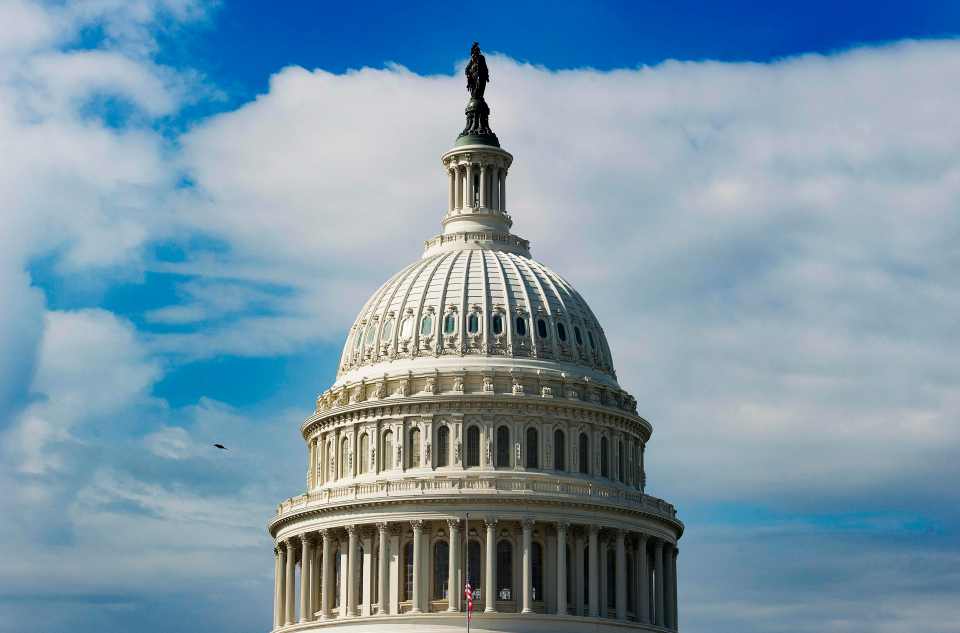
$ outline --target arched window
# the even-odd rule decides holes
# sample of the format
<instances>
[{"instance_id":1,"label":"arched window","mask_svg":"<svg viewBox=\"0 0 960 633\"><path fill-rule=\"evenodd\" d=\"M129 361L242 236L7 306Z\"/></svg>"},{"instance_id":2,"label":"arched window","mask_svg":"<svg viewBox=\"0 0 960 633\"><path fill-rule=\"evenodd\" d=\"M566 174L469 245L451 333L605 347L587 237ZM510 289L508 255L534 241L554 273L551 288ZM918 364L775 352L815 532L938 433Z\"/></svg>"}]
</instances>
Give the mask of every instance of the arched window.
<instances>
[{"instance_id":1,"label":"arched window","mask_svg":"<svg viewBox=\"0 0 960 633\"><path fill-rule=\"evenodd\" d=\"M413 594L413 566L414 561L413 552L413 542L408 542L404 547L404 570L405 574L404 585L404 591L403 600L407 601L412 600Z\"/></svg>"},{"instance_id":2,"label":"arched window","mask_svg":"<svg viewBox=\"0 0 960 633\"><path fill-rule=\"evenodd\" d=\"M444 333L450 335L448 334L453 334L456 330L456 317L453 313L449 313L445 316L444 323Z\"/></svg>"},{"instance_id":3,"label":"arched window","mask_svg":"<svg viewBox=\"0 0 960 633\"><path fill-rule=\"evenodd\" d=\"M466 454L465 467L479 467L480 463L480 433L479 428L475 426L471 426L467 431L466 440Z\"/></svg>"},{"instance_id":4,"label":"arched window","mask_svg":"<svg viewBox=\"0 0 960 633\"><path fill-rule=\"evenodd\" d=\"M527 331L526 322L523 317L517 317L516 322L516 331L517 335L522 337L526 336Z\"/></svg>"},{"instance_id":5,"label":"arched window","mask_svg":"<svg viewBox=\"0 0 960 633\"><path fill-rule=\"evenodd\" d=\"M607 438L605 436L601 438L600 464L601 476L605 477L609 477L609 451Z\"/></svg>"},{"instance_id":6,"label":"arched window","mask_svg":"<svg viewBox=\"0 0 960 633\"><path fill-rule=\"evenodd\" d=\"M413 330L413 316L408 316L402 320L400 331L400 338L407 339L411 338Z\"/></svg>"},{"instance_id":7,"label":"arched window","mask_svg":"<svg viewBox=\"0 0 960 633\"><path fill-rule=\"evenodd\" d=\"M336 548L333 553L334 583L335 588L333 604L335 608L340 608L341 584L341 552L339 548Z\"/></svg>"},{"instance_id":8,"label":"arched window","mask_svg":"<svg viewBox=\"0 0 960 633\"><path fill-rule=\"evenodd\" d=\"M340 457L340 479L349 476L349 438L345 437L341 440Z\"/></svg>"},{"instance_id":9,"label":"arched window","mask_svg":"<svg viewBox=\"0 0 960 633\"><path fill-rule=\"evenodd\" d=\"M468 317L467 324L467 329L469 334L474 334L478 333L479 329L479 317L476 312L471 312Z\"/></svg>"},{"instance_id":10,"label":"arched window","mask_svg":"<svg viewBox=\"0 0 960 633\"><path fill-rule=\"evenodd\" d=\"M420 429L417 427L413 427L409 433L409 467L413 468L421 466Z\"/></svg>"},{"instance_id":11,"label":"arched window","mask_svg":"<svg viewBox=\"0 0 960 633\"><path fill-rule=\"evenodd\" d=\"M365 342L367 346L371 346L374 342L376 337L376 324L377 323L373 322L368 325L366 334L366 338Z\"/></svg>"},{"instance_id":12,"label":"arched window","mask_svg":"<svg viewBox=\"0 0 960 633\"><path fill-rule=\"evenodd\" d=\"M563 323L558 322L556 326L557 328L557 334L560 341L567 341L567 336L566 329Z\"/></svg>"},{"instance_id":13,"label":"arched window","mask_svg":"<svg viewBox=\"0 0 960 633\"><path fill-rule=\"evenodd\" d=\"M449 547L447 541L437 541L434 546L433 577L433 600L439 600L447 598L448 584L449 556Z\"/></svg>"},{"instance_id":14,"label":"arched window","mask_svg":"<svg viewBox=\"0 0 960 633\"><path fill-rule=\"evenodd\" d=\"M624 482L625 478L625 472L624 445L622 441L618 441L618 478L620 482Z\"/></svg>"},{"instance_id":15,"label":"arched window","mask_svg":"<svg viewBox=\"0 0 960 633\"><path fill-rule=\"evenodd\" d=\"M503 317L499 314L495 314L492 319L492 330L495 335L499 335L503 333Z\"/></svg>"},{"instance_id":16,"label":"arched window","mask_svg":"<svg viewBox=\"0 0 960 633\"><path fill-rule=\"evenodd\" d=\"M394 468L393 459L393 433L390 429L383 433L383 443L381 455L383 470L390 470Z\"/></svg>"},{"instance_id":17,"label":"arched window","mask_svg":"<svg viewBox=\"0 0 960 633\"><path fill-rule=\"evenodd\" d=\"M589 445L588 436L584 433L580 433L578 440L578 451L579 471L583 474L589 474L590 470Z\"/></svg>"},{"instance_id":18,"label":"arched window","mask_svg":"<svg viewBox=\"0 0 960 633\"><path fill-rule=\"evenodd\" d=\"M514 598L512 594L513 576L512 543L508 540L502 540L497 543L497 599L502 600L513 600Z\"/></svg>"},{"instance_id":19,"label":"arched window","mask_svg":"<svg viewBox=\"0 0 960 633\"><path fill-rule=\"evenodd\" d=\"M531 554L532 590L532 599L535 601L542 601L545 597L545 593L543 587L543 550L540 542L533 542Z\"/></svg>"},{"instance_id":20,"label":"arched window","mask_svg":"<svg viewBox=\"0 0 960 633\"><path fill-rule=\"evenodd\" d=\"M594 337L593 336L592 331L588 331L588 338L590 345L591 349L595 349Z\"/></svg>"},{"instance_id":21,"label":"arched window","mask_svg":"<svg viewBox=\"0 0 960 633\"><path fill-rule=\"evenodd\" d=\"M538 433L536 429L531 427L526 430L526 468L539 468L538 455L539 457Z\"/></svg>"},{"instance_id":22,"label":"arched window","mask_svg":"<svg viewBox=\"0 0 960 633\"><path fill-rule=\"evenodd\" d=\"M361 474L366 474L368 470L369 456L369 437L367 433L362 433L360 440L360 448L358 462L358 469Z\"/></svg>"},{"instance_id":23,"label":"arched window","mask_svg":"<svg viewBox=\"0 0 960 633\"><path fill-rule=\"evenodd\" d=\"M388 318L384 323L381 334L381 341L388 341L392 335L393 325L393 318Z\"/></svg>"},{"instance_id":24,"label":"arched window","mask_svg":"<svg viewBox=\"0 0 960 633\"><path fill-rule=\"evenodd\" d=\"M439 427L437 434L436 462L438 467L448 466L449 460L449 428L444 425Z\"/></svg>"},{"instance_id":25,"label":"arched window","mask_svg":"<svg viewBox=\"0 0 960 633\"><path fill-rule=\"evenodd\" d=\"M420 330L420 336L427 336L432 333L433 325L433 317L430 315L426 315L421 319Z\"/></svg>"},{"instance_id":26,"label":"arched window","mask_svg":"<svg viewBox=\"0 0 960 633\"><path fill-rule=\"evenodd\" d=\"M565 471L565 457L566 453L565 440L565 435L563 431L557 428L554 433L554 469L558 471Z\"/></svg>"},{"instance_id":27,"label":"arched window","mask_svg":"<svg viewBox=\"0 0 960 633\"><path fill-rule=\"evenodd\" d=\"M537 319L537 331L540 338L546 338L548 333L547 325L544 319Z\"/></svg>"},{"instance_id":28,"label":"arched window","mask_svg":"<svg viewBox=\"0 0 960 633\"><path fill-rule=\"evenodd\" d=\"M578 326L575 326L574 329L575 340L577 345L582 346L583 342L581 332Z\"/></svg>"},{"instance_id":29,"label":"arched window","mask_svg":"<svg viewBox=\"0 0 960 633\"><path fill-rule=\"evenodd\" d=\"M508 426L501 426L497 429L496 444L496 467L501 468L508 468L510 465L510 432Z\"/></svg>"}]
</instances>

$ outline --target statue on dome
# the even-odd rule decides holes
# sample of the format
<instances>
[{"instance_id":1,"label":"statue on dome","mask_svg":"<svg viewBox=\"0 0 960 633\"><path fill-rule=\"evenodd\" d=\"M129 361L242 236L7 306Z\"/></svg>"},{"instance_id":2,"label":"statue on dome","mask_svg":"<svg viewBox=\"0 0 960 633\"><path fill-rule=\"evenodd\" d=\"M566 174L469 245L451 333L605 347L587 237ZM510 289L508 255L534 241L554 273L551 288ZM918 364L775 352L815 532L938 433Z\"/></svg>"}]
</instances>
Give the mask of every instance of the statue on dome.
<instances>
[{"instance_id":1,"label":"statue on dome","mask_svg":"<svg viewBox=\"0 0 960 633\"><path fill-rule=\"evenodd\" d=\"M471 57L465 69L465 74L467 78L467 88L472 98L477 99L483 99L486 84L489 82L489 74L484 55L481 52L478 42L473 42L471 50Z\"/></svg>"}]
</instances>

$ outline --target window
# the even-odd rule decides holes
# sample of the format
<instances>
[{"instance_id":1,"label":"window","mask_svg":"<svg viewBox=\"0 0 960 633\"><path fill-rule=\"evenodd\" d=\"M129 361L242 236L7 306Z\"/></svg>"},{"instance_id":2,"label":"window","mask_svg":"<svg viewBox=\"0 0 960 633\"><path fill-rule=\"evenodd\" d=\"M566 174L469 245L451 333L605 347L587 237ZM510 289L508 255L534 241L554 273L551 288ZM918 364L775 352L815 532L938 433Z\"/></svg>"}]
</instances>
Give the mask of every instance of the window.
<instances>
[{"instance_id":1,"label":"window","mask_svg":"<svg viewBox=\"0 0 960 633\"><path fill-rule=\"evenodd\" d=\"M540 338L546 338L548 333L546 321L542 319L537 319L537 331Z\"/></svg>"},{"instance_id":2,"label":"window","mask_svg":"<svg viewBox=\"0 0 960 633\"><path fill-rule=\"evenodd\" d=\"M583 342L581 334L579 327L575 326L574 329L575 340L577 345L582 346Z\"/></svg>"},{"instance_id":3,"label":"window","mask_svg":"<svg viewBox=\"0 0 960 633\"><path fill-rule=\"evenodd\" d=\"M440 426L437 432L437 445L436 458L437 466L440 467L448 466L449 454L449 428L446 426Z\"/></svg>"},{"instance_id":4,"label":"window","mask_svg":"<svg viewBox=\"0 0 960 633\"><path fill-rule=\"evenodd\" d=\"M563 431L557 428L554 433L554 469L560 471L565 470L565 456L566 452L565 443L565 436Z\"/></svg>"},{"instance_id":5,"label":"window","mask_svg":"<svg viewBox=\"0 0 960 633\"><path fill-rule=\"evenodd\" d=\"M583 474L589 474L590 461L589 456L589 447L588 438L585 433L580 433L578 441L578 451L579 471Z\"/></svg>"},{"instance_id":6,"label":"window","mask_svg":"<svg viewBox=\"0 0 960 633\"><path fill-rule=\"evenodd\" d=\"M512 543L507 540L500 540L497 545L497 599L502 600L513 600L512 591L513 570L512 551Z\"/></svg>"},{"instance_id":7,"label":"window","mask_svg":"<svg viewBox=\"0 0 960 633\"><path fill-rule=\"evenodd\" d=\"M467 329L469 334L476 334L479 330L479 317L476 312L472 312L468 317L467 324Z\"/></svg>"},{"instance_id":8,"label":"window","mask_svg":"<svg viewBox=\"0 0 960 633\"><path fill-rule=\"evenodd\" d=\"M532 590L532 598L535 602L544 600L545 594L543 588L543 552L542 545L538 542L533 542L531 554Z\"/></svg>"},{"instance_id":9,"label":"window","mask_svg":"<svg viewBox=\"0 0 960 633\"><path fill-rule=\"evenodd\" d=\"M335 588L333 604L335 608L339 608L340 604L341 588L341 552L338 547L333 553L334 582Z\"/></svg>"},{"instance_id":10,"label":"window","mask_svg":"<svg viewBox=\"0 0 960 633\"><path fill-rule=\"evenodd\" d=\"M403 599L408 601L413 599L413 542L407 542L404 548L404 569L405 573L404 588L404 595Z\"/></svg>"},{"instance_id":11,"label":"window","mask_svg":"<svg viewBox=\"0 0 960 633\"><path fill-rule=\"evenodd\" d=\"M624 482L625 478L624 459L624 446L622 441L618 441L618 478L620 482Z\"/></svg>"},{"instance_id":12,"label":"window","mask_svg":"<svg viewBox=\"0 0 960 633\"><path fill-rule=\"evenodd\" d=\"M612 609L616 607L616 577L615 568L616 562L615 549L607 547L607 554L606 558L607 596L607 608Z\"/></svg>"},{"instance_id":13,"label":"window","mask_svg":"<svg viewBox=\"0 0 960 633\"><path fill-rule=\"evenodd\" d=\"M348 461L349 463L349 439L345 437L341 440L340 461L340 476L341 478L349 476Z\"/></svg>"},{"instance_id":14,"label":"window","mask_svg":"<svg viewBox=\"0 0 960 633\"><path fill-rule=\"evenodd\" d=\"M516 331L517 335L522 337L526 336L527 331L525 318L521 317L517 317L516 322Z\"/></svg>"},{"instance_id":15,"label":"window","mask_svg":"<svg viewBox=\"0 0 960 633\"><path fill-rule=\"evenodd\" d=\"M494 314L492 321L492 330L495 335L499 335L503 333L503 317L499 314Z\"/></svg>"},{"instance_id":16,"label":"window","mask_svg":"<svg viewBox=\"0 0 960 633\"><path fill-rule=\"evenodd\" d=\"M496 467L506 468L510 466L510 434L508 426L501 426L497 429L496 444Z\"/></svg>"},{"instance_id":17,"label":"window","mask_svg":"<svg viewBox=\"0 0 960 633\"><path fill-rule=\"evenodd\" d=\"M465 467L479 467L480 463L480 435L479 428L475 426L471 426L467 431L466 442L466 460Z\"/></svg>"},{"instance_id":18,"label":"window","mask_svg":"<svg viewBox=\"0 0 960 633\"><path fill-rule=\"evenodd\" d=\"M358 469L361 474L367 473L369 456L369 437L367 433L365 433L361 436L360 443L360 447L358 463Z\"/></svg>"},{"instance_id":19,"label":"window","mask_svg":"<svg viewBox=\"0 0 960 633\"><path fill-rule=\"evenodd\" d=\"M483 564L481 556L481 547L479 541L472 540L468 544L468 577L471 587L475 589L481 588L481 578L480 576Z\"/></svg>"},{"instance_id":20,"label":"window","mask_svg":"<svg viewBox=\"0 0 960 633\"><path fill-rule=\"evenodd\" d=\"M450 335L448 334L453 334L456 330L456 318L454 314L450 313L451 314L447 314L444 320L444 333Z\"/></svg>"},{"instance_id":21,"label":"window","mask_svg":"<svg viewBox=\"0 0 960 633\"><path fill-rule=\"evenodd\" d=\"M600 464L601 476L605 477L609 477L609 456L608 441L605 436L601 438Z\"/></svg>"},{"instance_id":22,"label":"window","mask_svg":"<svg viewBox=\"0 0 960 633\"><path fill-rule=\"evenodd\" d=\"M370 346L374 343L376 336L376 324L372 323L367 327L366 338L366 345Z\"/></svg>"},{"instance_id":23,"label":"window","mask_svg":"<svg viewBox=\"0 0 960 633\"><path fill-rule=\"evenodd\" d=\"M360 350L362 344L363 338L363 330L358 327L355 333L354 344L354 351L357 352Z\"/></svg>"},{"instance_id":24,"label":"window","mask_svg":"<svg viewBox=\"0 0 960 633\"><path fill-rule=\"evenodd\" d=\"M565 327L563 323L557 323L557 334L560 341L567 341L567 335Z\"/></svg>"},{"instance_id":25,"label":"window","mask_svg":"<svg viewBox=\"0 0 960 633\"><path fill-rule=\"evenodd\" d=\"M383 470L389 470L393 469L393 435L392 431L388 430L383 433L382 465Z\"/></svg>"},{"instance_id":26,"label":"window","mask_svg":"<svg viewBox=\"0 0 960 633\"><path fill-rule=\"evenodd\" d=\"M449 558L449 544L445 541L437 541L434 546L433 585L433 599L438 600L447 598L448 584Z\"/></svg>"},{"instance_id":27,"label":"window","mask_svg":"<svg viewBox=\"0 0 960 633\"><path fill-rule=\"evenodd\" d=\"M433 325L433 317L430 315L426 315L421 319L420 332L421 336L427 336L432 333Z\"/></svg>"},{"instance_id":28,"label":"window","mask_svg":"<svg viewBox=\"0 0 960 633\"><path fill-rule=\"evenodd\" d=\"M381 340L389 340L392 334L393 326L393 319L391 318L385 321L382 331L381 336Z\"/></svg>"},{"instance_id":29,"label":"window","mask_svg":"<svg viewBox=\"0 0 960 633\"><path fill-rule=\"evenodd\" d=\"M400 333L400 337L404 339L408 339L412 336L413 326L413 316L407 316L401 323Z\"/></svg>"},{"instance_id":30,"label":"window","mask_svg":"<svg viewBox=\"0 0 960 633\"><path fill-rule=\"evenodd\" d=\"M526 434L526 468L539 468L538 458L539 454L538 437L538 433L536 429L532 427L527 429Z\"/></svg>"},{"instance_id":31,"label":"window","mask_svg":"<svg viewBox=\"0 0 960 633\"><path fill-rule=\"evenodd\" d=\"M421 465L420 431L419 428L414 428L410 430L409 437L409 452L410 456L409 463L409 467L413 468Z\"/></svg>"},{"instance_id":32,"label":"window","mask_svg":"<svg viewBox=\"0 0 960 633\"><path fill-rule=\"evenodd\" d=\"M590 345L591 349L595 349L594 337L593 336L592 331L588 331L588 338Z\"/></svg>"}]
</instances>

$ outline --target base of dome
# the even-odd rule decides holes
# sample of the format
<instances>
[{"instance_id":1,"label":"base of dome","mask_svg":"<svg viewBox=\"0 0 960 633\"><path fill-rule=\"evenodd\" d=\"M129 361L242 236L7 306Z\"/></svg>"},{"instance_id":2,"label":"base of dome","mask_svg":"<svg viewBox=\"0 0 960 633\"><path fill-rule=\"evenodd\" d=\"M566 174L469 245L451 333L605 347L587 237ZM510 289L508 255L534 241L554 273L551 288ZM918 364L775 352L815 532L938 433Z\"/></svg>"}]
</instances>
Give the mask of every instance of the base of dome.
<instances>
[{"instance_id":1,"label":"base of dome","mask_svg":"<svg viewBox=\"0 0 960 633\"><path fill-rule=\"evenodd\" d=\"M669 630L664 627L632 621L622 621L614 619L541 614L499 613L475 613L470 626L472 633L621 633L638 631L661 632ZM464 613L425 613L415 614L338 618L292 625L275 629L273 633L308 633L316 631L347 631L353 633L461 633L466 629Z\"/></svg>"}]
</instances>

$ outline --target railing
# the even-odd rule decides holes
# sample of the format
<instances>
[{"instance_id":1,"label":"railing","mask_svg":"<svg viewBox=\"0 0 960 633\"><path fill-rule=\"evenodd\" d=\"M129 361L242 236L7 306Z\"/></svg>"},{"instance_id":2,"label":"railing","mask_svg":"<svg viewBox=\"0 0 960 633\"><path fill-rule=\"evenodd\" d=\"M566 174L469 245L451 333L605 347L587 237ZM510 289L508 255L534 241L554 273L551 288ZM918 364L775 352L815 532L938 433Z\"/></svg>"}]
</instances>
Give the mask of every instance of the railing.
<instances>
[{"instance_id":1,"label":"railing","mask_svg":"<svg viewBox=\"0 0 960 633\"><path fill-rule=\"evenodd\" d=\"M585 481L523 475L514 475L463 473L451 473L440 476L434 475L365 482L355 482L325 488L285 500L278 505L277 516L311 507L340 504L345 502L388 498L428 496L455 496L467 492L483 495L494 494L565 498L571 497L601 500L608 505L617 505L645 511L666 518L676 520L676 511L673 505L661 499L619 486Z\"/></svg>"}]
</instances>

